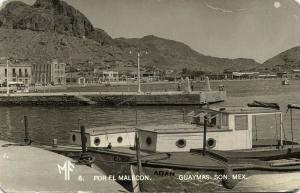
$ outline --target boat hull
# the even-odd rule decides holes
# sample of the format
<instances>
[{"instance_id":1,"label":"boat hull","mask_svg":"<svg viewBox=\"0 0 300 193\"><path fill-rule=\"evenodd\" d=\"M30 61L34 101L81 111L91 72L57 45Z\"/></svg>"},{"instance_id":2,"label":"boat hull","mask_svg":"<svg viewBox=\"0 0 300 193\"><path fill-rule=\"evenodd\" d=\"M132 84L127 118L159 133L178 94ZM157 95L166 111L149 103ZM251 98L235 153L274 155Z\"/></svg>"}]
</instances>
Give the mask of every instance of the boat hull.
<instances>
[{"instance_id":1,"label":"boat hull","mask_svg":"<svg viewBox=\"0 0 300 193\"><path fill-rule=\"evenodd\" d=\"M172 154L169 158L167 153L149 155L144 155L143 159L141 176L136 175L139 173L137 167L134 152L126 153L115 150L95 150L89 151L95 158L95 164L103 170L106 175L110 176L129 191L133 191L133 184L139 184L142 191L149 192L201 192L232 191L236 192L283 191L289 191L300 188L300 170L298 160L287 159L287 162L272 162L273 167L259 164L257 166L255 163L257 159L251 159L244 155L247 159L242 164L239 162L240 167L233 163L233 171L224 167L228 162L218 158L213 154L209 153L203 158L199 152L187 153L176 158L176 154ZM205 158L209 157L219 163L221 167L217 166L212 168L204 167L200 165L206 166ZM190 160L199 158L194 164L183 160L190 155L197 156ZM276 159L286 159L285 156L279 156L276 154ZM295 149L287 154L291 155L294 153L298 157ZM172 162L172 158L180 159L178 162ZM269 161L258 161L258 163L269 163ZM70 152L68 153L76 154L81 152ZM200 166L192 168L193 164ZM230 156L236 158L235 153ZM272 154L271 158L275 157ZM287 153L283 152L284 155Z\"/></svg>"},{"instance_id":2,"label":"boat hull","mask_svg":"<svg viewBox=\"0 0 300 193\"><path fill-rule=\"evenodd\" d=\"M104 153L94 152L92 150L91 154L94 156L95 160L94 163L104 171L106 175L111 176L110 178L114 179L125 188L130 191L133 191L133 189L131 177L131 172L130 168L132 161L131 163L131 158L130 156L120 155L116 155L108 153Z\"/></svg>"},{"instance_id":3,"label":"boat hull","mask_svg":"<svg viewBox=\"0 0 300 193\"><path fill-rule=\"evenodd\" d=\"M143 163L142 168L141 176L138 176L138 169L136 163L131 155L119 155L107 152L107 153L94 152L95 160L95 164L104 170L107 175L111 175L124 187L129 191L133 191L132 185L137 183L132 182L134 181L139 182L141 190L147 192L212 192L228 192L232 191L236 192L263 191L288 191L296 189L300 187L299 183L300 179L300 172L295 170L283 171L280 172L275 170L273 171L269 169L263 170L256 169L254 168L245 170L239 169L232 171L227 171L223 169L193 169L159 165Z\"/></svg>"},{"instance_id":4,"label":"boat hull","mask_svg":"<svg viewBox=\"0 0 300 193\"><path fill-rule=\"evenodd\" d=\"M148 167L143 164L142 168L142 172L139 177L137 167L133 159L133 157L124 155L116 155L108 153L104 153L94 152L92 156L95 156L95 163L98 167L102 168L107 175L112 175L114 179L124 187L130 191L133 191L133 181L139 181L140 187L142 191L149 192L174 192L175 190L179 192L185 191L192 192L198 192L203 189L210 192L217 191L226 191L227 189L223 186L222 182L222 178L223 170L221 169L208 171L208 170L197 171L193 171L178 169L174 169L158 167ZM191 177L195 179L187 179Z\"/></svg>"},{"instance_id":5,"label":"boat hull","mask_svg":"<svg viewBox=\"0 0 300 193\"><path fill-rule=\"evenodd\" d=\"M141 185L142 191L149 192L200 192L251 192L280 191L291 191L300 188L300 172L278 172L254 170L248 171L236 171L230 174L227 174L220 171L210 171L204 170L200 171L160 168L143 166L142 170L144 175L149 177L152 180L145 180L141 181ZM137 173L137 166L133 166L135 174Z\"/></svg>"},{"instance_id":6,"label":"boat hull","mask_svg":"<svg viewBox=\"0 0 300 193\"><path fill-rule=\"evenodd\" d=\"M222 178L224 178L222 171L208 171L204 170L200 171L192 171L166 168L152 167L142 166L142 174L151 180L141 180L140 185L141 191L150 192L175 192L173 191L180 192L210 192L229 191L222 185ZM134 176L138 171L137 166L133 166Z\"/></svg>"}]
</instances>

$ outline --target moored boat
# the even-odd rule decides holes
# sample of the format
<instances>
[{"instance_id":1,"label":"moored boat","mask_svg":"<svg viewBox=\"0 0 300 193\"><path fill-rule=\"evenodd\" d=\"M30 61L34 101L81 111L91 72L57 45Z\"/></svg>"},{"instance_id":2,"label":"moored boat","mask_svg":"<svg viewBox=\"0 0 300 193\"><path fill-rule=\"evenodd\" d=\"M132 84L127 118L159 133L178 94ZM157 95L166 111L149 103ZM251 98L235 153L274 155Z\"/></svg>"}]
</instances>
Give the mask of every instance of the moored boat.
<instances>
[{"instance_id":1,"label":"moored boat","mask_svg":"<svg viewBox=\"0 0 300 193\"><path fill-rule=\"evenodd\" d=\"M247 184L247 179L252 179L254 175L266 175L275 174L288 175L296 173L300 173L300 146L292 141L284 140L282 124L282 113L278 110L267 108L236 108L230 108L210 109L206 115L208 114L206 138L204 135L204 118L201 111L195 118L198 125L198 133L195 128L179 128L181 129L160 128L148 131L145 127L141 127L138 132L140 147L140 161L143 169L139 172L136 156L136 150L132 148L117 147L103 150L95 148L89 150L96 158L96 163L104 168L110 168L106 172L117 176L130 175L136 176L140 172L148 178L139 182L143 191L182 191L195 192L203 190L206 191L224 191L228 189L238 190L238 184ZM257 139L258 131L257 131L260 124L264 127L261 129L266 131L267 127L275 129L280 135L270 143L264 145L261 140ZM108 162L115 162L112 164L108 167ZM296 185L291 185L289 188L293 189ZM273 117L273 122L269 119Z\"/></svg>"},{"instance_id":2,"label":"moored boat","mask_svg":"<svg viewBox=\"0 0 300 193\"><path fill-rule=\"evenodd\" d=\"M289 85L289 79L288 78L284 78L282 81L282 85Z\"/></svg>"},{"instance_id":3,"label":"moored boat","mask_svg":"<svg viewBox=\"0 0 300 193\"><path fill-rule=\"evenodd\" d=\"M295 174L300 172L300 146L296 143L285 139L282 124L282 112L273 107L268 109L268 103L263 103L265 108L255 107L230 107L201 110L194 113L193 124L177 124L146 126L140 126L136 131L136 144L128 146L116 145L107 146L108 141L102 140L103 147L90 146L88 150L95 158L95 163L109 175L114 175L116 180L120 183L127 186L133 182L137 181L143 191L187 191L191 192L204 191L224 191L228 189L238 190L240 184L246 184L249 178L256 184L254 176L278 174L283 175ZM263 138L267 130L277 134L276 138ZM107 139L114 133L106 131ZM297 105L290 105L287 107L297 109ZM290 189L295 188L291 184ZM121 132L116 134L122 136ZM134 132L133 128L129 132ZM277 179L278 184L281 179Z\"/></svg>"}]
</instances>

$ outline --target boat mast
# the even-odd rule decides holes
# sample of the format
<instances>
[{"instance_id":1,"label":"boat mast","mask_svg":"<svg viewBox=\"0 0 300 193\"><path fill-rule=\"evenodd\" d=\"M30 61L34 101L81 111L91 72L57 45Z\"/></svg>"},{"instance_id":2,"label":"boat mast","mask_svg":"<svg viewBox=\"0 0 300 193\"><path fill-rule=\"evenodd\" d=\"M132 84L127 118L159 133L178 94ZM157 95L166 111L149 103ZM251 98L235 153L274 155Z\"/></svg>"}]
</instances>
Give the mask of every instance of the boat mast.
<instances>
[{"instance_id":1,"label":"boat mast","mask_svg":"<svg viewBox=\"0 0 300 193\"><path fill-rule=\"evenodd\" d=\"M290 110L290 115L291 127L291 131L292 145L292 149L293 147L294 140L293 129L293 115L292 117L293 112L292 109L300 109L300 106L295 104L288 104L288 110Z\"/></svg>"},{"instance_id":2,"label":"boat mast","mask_svg":"<svg viewBox=\"0 0 300 193\"><path fill-rule=\"evenodd\" d=\"M283 149L283 120L282 113L280 113L280 145Z\"/></svg>"},{"instance_id":3,"label":"boat mast","mask_svg":"<svg viewBox=\"0 0 300 193\"><path fill-rule=\"evenodd\" d=\"M135 110L135 115L136 121L135 119L136 123L136 127L138 124L138 112L136 107Z\"/></svg>"},{"instance_id":4,"label":"boat mast","mask_svg":"<svg viewBox=\"0 0 300 193\"><path fill-rule=\"evenodd\" d=\"M137 160L138 176L140 177L142 173L142 166L140 154L140 142L139 129L136 129L135 139L136 145L136 156ZM138 182L138 183L140 190L144 189L142 187L142 183L139 179Z\"/></svg>"},{"instance_id":5,"label":"boat mast","mask_svg":"<svg viewBox=\"0 0 300 193\"><path fill-rule=\"evenodd\" d=\"M291 126L291 132L292 144L292 148L293 146L293 142L294 142L293 138L294 140L293 133L293 121L292 112L292 108L290 108L290 116L291 124L290 122Z\"/></svg>"},{"instance_id":6,"label":"boat mast","mask_svg":"<svg viewBox=\"0 0 300 193\"><path fill-rule=\"evenodd\" d=\"M9 59L6 59L6 70L7 68L6 73L7 71L6 76L6 86L7 96L9 96L9 91L10 93L9 89L9 85L8 81L9 75L9 68L8 70L9 66Z\"/></svg>"},{"instance_id":7,"label":"boat mast","mask_svg":"<svg viewBox=\"0 0 300 193\"><path fill-rule=\"evenodd\" d=\"M206 153L206 141L207 127L208 118L205 114L204 119L204 126L203 141L203 151L202 152L204 156Z\"/></svg>"}]
</instances>

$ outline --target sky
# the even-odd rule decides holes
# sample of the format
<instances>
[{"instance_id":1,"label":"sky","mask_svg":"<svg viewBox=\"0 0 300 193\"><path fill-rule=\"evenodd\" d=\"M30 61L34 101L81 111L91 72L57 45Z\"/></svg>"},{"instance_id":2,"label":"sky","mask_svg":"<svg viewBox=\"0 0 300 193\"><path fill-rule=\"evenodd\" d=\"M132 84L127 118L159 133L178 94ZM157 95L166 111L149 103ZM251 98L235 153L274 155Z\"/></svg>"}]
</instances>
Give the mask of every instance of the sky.
<instances>
[{"instance_id":1,"label":"sky","mask_svg":"<svg viewBox=\"0 0 300 193\"><path fill-rule=\"evenodd\" d=\"M226 58L252 58L259 62L263 62L268 59L282 52L295 46L300 46L300 0L64 0L85 14L95 27L105 30L108 34L114 38L122 37L129 38L139 38L148 35L153 35L182 42L189 46L200 53L212 56ZM35 0L20 0L31 5Z\"/></svg>"}]
</instances>

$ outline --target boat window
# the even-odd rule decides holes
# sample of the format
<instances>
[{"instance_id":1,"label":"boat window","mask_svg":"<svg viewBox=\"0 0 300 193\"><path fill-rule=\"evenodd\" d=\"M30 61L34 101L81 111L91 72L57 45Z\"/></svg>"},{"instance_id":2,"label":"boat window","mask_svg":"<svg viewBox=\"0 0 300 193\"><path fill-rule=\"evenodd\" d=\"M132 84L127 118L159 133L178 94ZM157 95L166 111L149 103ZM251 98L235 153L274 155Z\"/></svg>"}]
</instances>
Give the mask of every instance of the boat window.
<instances>
[{"instance_id":1,"label":"boat window","mask_svg":"<svg viewBox=\"0 0 300 193\"><path fill-rule=\"evenodd\" d=\"M235 116L235 130L248 130L248 116L246 115L239 115Z\"/></svg>"},{"instance_id":2,"label":"boat window","mask_svg":"<svg viewBox=\"0 0 300 193\"><path fill-rule=\"evenodd\" d=\"M210 148L214 148L216 145L216 140L213 138L209 138L207 141L207 147Z\"/></svg>"},{"instance_id":3,"label":"boat window","mask_svg":"<svg viewBox=\"0 0 300 193\"><path fill-rule=\"evenodd\" d=\"M97 146L101 145L100 144L100 140L97 136L94 140L94 144Z\"/></svg>"},{"instance_id":4,"label":"boat window","mask_svg":"<svg viewBox=\"0 0 300 193\"><path fill-rule=\"evenodd\" d=\"M212 117L211 119L210 117L209 123L209 127L215 127L216 125L217 120L216 117Z\"/></svg>"},{"instance_id":5,"label":"boat window","mask_svg":"<svg viewBox=\"0 0 300 193\"><path fill-rule=\"evenodd\" d=\"M184 148L186 145L186 140L184 139L179 139L178 141L177 139L176 146L180 148Z\"/></svg>"},{"instance_id":6,"label":"boat window","mask_svg":"<svg viewBox=\"0 0 300 193\"><path fill-rule=\"evenodd\" d=\"M120 135L117 139L118 143L122 143L123 139Z\"/></svg>"},{"instance_id":7,"label":"boat window","mask_svg":"<svg viewBox=\"0 0 300 193\"><path fill-rule=\"evenodd\" d=\"M274 139L275 136L278 140L279 139L280 127L280 114L267 114L265 115L253 115L252 118L252 127L253 139Z\"/></svg>"},{"instance_id":8,"label":"boat window","mask_svg":"<svg viewBox=\"0 0 300 193\"><path fill-rule=\"evenodd\" d=\"M220 116L220 124L221 122L220 127L223 128L228 128L228 114L221 113Z\"/></svg>"},{"instance_id":9,"label":"boat window","mask_svg":"<svg viewBox=\"0 0 300 193\"><path fill-rule=\"evenodd\" d=\"M72 141L75 142L76 141L76 137L73 133L72 137Z\"/></svg>"}]
</instances>

